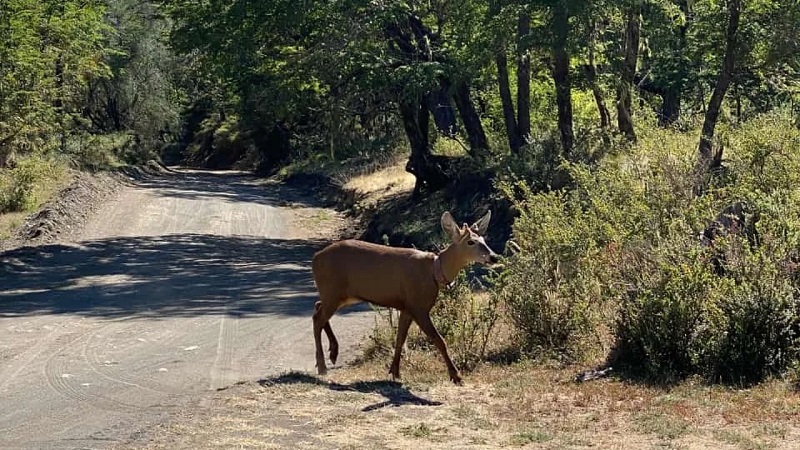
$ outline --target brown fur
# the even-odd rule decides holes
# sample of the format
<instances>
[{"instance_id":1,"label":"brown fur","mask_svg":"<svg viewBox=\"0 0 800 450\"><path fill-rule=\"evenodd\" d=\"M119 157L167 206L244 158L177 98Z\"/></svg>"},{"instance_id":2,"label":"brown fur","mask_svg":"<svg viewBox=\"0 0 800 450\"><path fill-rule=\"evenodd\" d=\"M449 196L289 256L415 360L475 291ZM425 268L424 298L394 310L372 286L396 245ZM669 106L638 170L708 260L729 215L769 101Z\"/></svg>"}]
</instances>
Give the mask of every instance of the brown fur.
<instances>
[{"instance_id":1,"label":"brown fur","mask_svg":"<svg viewBox=\"0 0 800 450\"><path fill-rule=\"evenodd\" d=\"M437 283L434 271L435 254L412 249L391 247L354 240L345 240L330 245L315 255L312 262L312 268L320 299L315 305L315 312L313 317L317 367L320 374L325 374L326 368L321 341L321 331L325 331L329 341L330 360L334 365L338 355L338 343L328 320L338 309L356 302L363 301L401 311L394 358L390 370L392 376L398 379L401 352L412 320L427 334L444 358L451 380L460 384L461 378L448 353L446 345L431 321L429 313L436 301L440 287ZM442 226L453 242L439 255L443 274L447 280L452 281L463 267L473 262L491 263L497 261L497 256L485 243L481 235L485 233L491 214L486 215L470 228L465 224L459 229L448 212L442 215Z\"/></svg>"}]
</instances>

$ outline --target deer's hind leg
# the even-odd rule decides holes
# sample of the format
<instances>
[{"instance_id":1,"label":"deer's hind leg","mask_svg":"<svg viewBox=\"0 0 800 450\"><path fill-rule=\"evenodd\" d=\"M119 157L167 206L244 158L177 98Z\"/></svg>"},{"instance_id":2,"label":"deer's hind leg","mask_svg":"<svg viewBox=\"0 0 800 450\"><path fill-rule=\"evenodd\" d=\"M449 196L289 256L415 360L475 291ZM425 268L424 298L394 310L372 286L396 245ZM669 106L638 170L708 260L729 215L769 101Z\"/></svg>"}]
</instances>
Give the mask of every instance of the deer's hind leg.
<instances>
[{"instance_id":1,"label":"deer's hind leg","mask_svg":"<svg viewBox=\"0 0 800 450\"><path fill-rule=\"evenodd\" d=\"M338 356L338 341L335 336L329 323L329 320L337 309L337 302L326 301L322 299L315 304L315 311L313 317L313 327L316 351L316 364L319 375L324 375L327 371L321 339L321 334L324 329L329 341L330 356L333 363Z\"/></svg>"},{"instance_id":2,"label":"deer's hind leg","mask_svg":"<svg viewBox=\"0 0 800 450\"><path fill-rule=\"evenodd\" d=\"M329 343L329 357L332 364L336 364L338 356L339 350L339 344L330 324L330 319L325 324L323 328L327 336Z\"/></svg>"}]
</instances>

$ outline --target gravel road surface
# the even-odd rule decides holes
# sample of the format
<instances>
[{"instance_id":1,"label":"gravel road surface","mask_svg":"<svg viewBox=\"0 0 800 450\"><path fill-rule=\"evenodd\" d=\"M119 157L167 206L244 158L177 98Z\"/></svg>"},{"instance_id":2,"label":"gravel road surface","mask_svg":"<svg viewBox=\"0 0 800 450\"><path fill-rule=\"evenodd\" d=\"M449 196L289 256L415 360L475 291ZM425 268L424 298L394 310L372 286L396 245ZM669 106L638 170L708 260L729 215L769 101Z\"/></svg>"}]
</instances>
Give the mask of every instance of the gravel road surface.
<instances>
[{"instance_id":1,"label":"gravel road surface","mask_svg":"<svg viewBox=\"0 0 800 450\"><path fill-rule=\"evenodd\" d=\"M184 171L140 180L105 202L78 233L67 241L16 249L0 254L0 448L107 448L133 442L176 412L201 407L207 393L245 380L256 380L290 370L315 370L311 318L316 294L309 267L312 254L324 246L341 224L340 218L297 192L235 173ZM343 360L351 358L375 319L364 307L335 315L333 322L344 348Z\"/></svg>"}]
</instances>

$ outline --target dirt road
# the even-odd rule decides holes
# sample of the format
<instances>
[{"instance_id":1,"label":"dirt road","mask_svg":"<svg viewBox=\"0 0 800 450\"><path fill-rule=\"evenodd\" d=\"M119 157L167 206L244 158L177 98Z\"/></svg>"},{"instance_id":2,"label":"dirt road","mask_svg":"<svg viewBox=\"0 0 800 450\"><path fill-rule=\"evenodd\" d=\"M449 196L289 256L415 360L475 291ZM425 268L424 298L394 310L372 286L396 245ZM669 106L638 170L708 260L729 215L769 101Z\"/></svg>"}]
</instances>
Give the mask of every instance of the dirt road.
<instances>
[{"instance_id":1,"label":"dirt road","mask_svg":"<svg viewBox=\"0 0 800 450\"><path fill-rule=\"evenodd\" d=\"M101 208L72 242L17 249L0 255L0 448L104 448L132 442L175 412L201 407L204 395L242 380L255 380L290 370L314 370L310 314L316 297L308 262L336 226L336 215L281 187L266 185L241 175L188 172L136 182ZM335 316L334 325L344 346L357 344L373 323L372 315L364 308ZM344 359L354 356L353 346L344 355Z\"/></svg>"}]
</instances>

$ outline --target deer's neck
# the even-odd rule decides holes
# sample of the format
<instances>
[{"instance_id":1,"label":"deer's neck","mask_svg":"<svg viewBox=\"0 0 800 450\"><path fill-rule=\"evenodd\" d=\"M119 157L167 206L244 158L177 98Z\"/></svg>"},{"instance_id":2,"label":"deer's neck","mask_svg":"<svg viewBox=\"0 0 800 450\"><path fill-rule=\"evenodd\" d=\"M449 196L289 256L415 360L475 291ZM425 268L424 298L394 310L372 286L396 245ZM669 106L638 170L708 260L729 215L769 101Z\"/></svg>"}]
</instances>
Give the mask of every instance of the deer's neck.
<instances>
[{"instance_id":1,"label":"deer's neck","mask_svg":"<svg viewBox=\"0 0 800 450\"><path fill-rule=\"evenodd\" d=\"M453 245L452 244L438 255L443 273L448 283L454 281L465 264L458 258Z\"/></svg>"}]
</instances>

